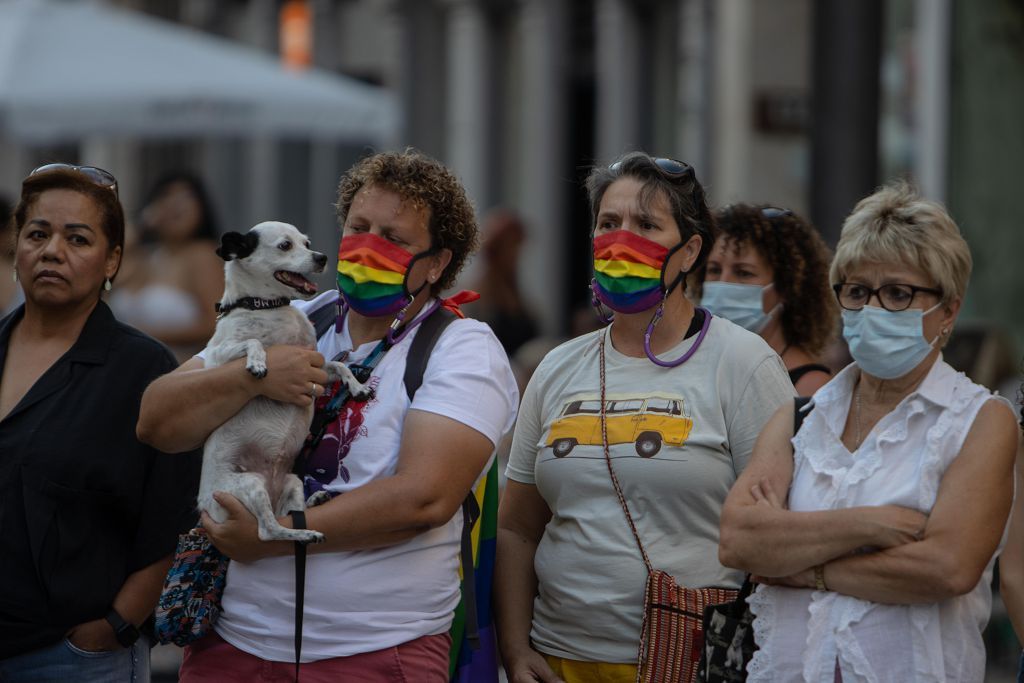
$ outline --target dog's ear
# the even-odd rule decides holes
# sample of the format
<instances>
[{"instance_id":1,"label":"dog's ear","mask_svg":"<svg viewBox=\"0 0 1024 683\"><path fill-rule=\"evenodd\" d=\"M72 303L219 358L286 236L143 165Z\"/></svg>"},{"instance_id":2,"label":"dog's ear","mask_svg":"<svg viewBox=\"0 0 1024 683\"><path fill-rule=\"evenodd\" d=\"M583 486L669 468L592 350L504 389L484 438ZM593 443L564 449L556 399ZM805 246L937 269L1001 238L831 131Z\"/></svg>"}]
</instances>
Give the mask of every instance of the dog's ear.
<instances>
[{"instance_id":1,"label":"dog's ear","mask_svg":"<svg viewBox=\"0 0 1024 683\"><path fill-rule=\"evenodd\" d=\"M236 232L228 232L223 235L221 239L221 245L216 251L217 255L226 261L230 261L236 258L244 258L252 254L258 245L259 241L258 233L249 231L251 232L244 234Z\"/></svg>"}]
</instances>

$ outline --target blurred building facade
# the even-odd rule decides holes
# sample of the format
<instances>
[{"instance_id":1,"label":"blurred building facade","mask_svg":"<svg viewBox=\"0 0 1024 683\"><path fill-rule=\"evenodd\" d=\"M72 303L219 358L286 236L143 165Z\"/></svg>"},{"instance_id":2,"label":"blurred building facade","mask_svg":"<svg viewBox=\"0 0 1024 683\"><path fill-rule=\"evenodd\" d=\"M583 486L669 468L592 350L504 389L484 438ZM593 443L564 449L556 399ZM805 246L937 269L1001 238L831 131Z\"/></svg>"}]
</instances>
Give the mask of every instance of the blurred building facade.
<instances>
[{"instance_id":1,"label":"blurred building facade","mask_svg":"<svg viewBox=\"0 0 1024 683\"><path fill-rule=\"evenodd\" d=\"M404 121L394 147L414 146L445 161L461 177L480 211L502 204L521 211L530 232L521 263L523 286L549 333L565 332L571 309L587 301L589 212L580 185L588 167L634 148L691 162L715 203L766 202L809 214L832 244L855 201L889 178L910 176L928 196L948 203L971 244L977 266L966 311L969 318L998 320L1024 341L1024 319L1015 300L1024 292L1024 271L1013 262L1024 246L1014 199L1021 176L1015 165L1024 150L1024 4L1021 0L464 0L305 0L311 21L311 63L393 89L399 94ZM335 234L331 204L338 175L366 148L295 140L211 139L188 142L85 141L77 150L2 149L12 155L0 178L8 188L42 155L69 154L120 169L128 203L165 167L190 165L209 179L228 227L241 228L273 215L306 227L319 244L331 244ZM278 51L283 0L117 0L116 4L156 15L273 52Z\"/></svg>"}]
</instances>

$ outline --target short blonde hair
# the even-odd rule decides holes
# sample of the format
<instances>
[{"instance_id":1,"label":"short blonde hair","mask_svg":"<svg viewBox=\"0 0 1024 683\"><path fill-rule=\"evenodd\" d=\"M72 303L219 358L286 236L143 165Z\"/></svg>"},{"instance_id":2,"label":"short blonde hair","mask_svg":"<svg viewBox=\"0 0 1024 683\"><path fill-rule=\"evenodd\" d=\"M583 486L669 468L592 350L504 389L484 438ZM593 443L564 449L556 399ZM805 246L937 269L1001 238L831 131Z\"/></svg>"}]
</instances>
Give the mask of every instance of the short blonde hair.
<instances>
[{"instance_id":1,"label":"short blonde hair","mask_svg":"<svg viewBox=\"0 0 1024 683\"><path fill-rule=\"evenodd\" d=\"M970 250L958 227L942 205L923 198L907 183L900 182L885 186L859 202L844 223L829 274L830 280L833 285L844 281L849 271L861 264L871 262L901 264L917 268L929 276L942 293L942 303L964 298L972 267Z\"/></svg>"}]
</instances>

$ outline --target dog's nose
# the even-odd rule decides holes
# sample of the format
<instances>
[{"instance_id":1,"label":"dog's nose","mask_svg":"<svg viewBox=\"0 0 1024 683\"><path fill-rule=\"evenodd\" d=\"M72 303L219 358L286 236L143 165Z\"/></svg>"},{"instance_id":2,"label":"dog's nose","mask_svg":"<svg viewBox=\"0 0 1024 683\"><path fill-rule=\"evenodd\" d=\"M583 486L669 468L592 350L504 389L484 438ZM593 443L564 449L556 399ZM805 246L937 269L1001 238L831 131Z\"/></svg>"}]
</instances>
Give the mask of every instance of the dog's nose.
<instances>
[{"instance_id":1,"label":"dog's nose","mask_svg":"<svg viewBox=\"0 0 1024 683\"><path fill-rule=\"evenodd\" d=\"M325 266L328 260L326 255L318 252L313 252L313 258L314 262L318 269L323 269Z\"/></svg>"}]
</instances>

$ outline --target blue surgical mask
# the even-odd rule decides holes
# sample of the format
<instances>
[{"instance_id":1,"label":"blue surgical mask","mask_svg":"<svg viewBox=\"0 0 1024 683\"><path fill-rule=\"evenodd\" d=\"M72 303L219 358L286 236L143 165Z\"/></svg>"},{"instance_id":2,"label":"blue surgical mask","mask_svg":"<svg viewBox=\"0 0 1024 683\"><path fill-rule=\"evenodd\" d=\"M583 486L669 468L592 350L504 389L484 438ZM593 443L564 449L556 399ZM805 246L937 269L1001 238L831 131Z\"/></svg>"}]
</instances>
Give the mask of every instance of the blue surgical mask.
<instances>
[{"instance_id":1,"label":"blue surgical mask","mask_svg":"<svg viewBox=\"0 0 1024 683\"><path fill-rule=\"evenodd\" d=\"M763 294L774 285L770 284L765 286L722 282L718 281L706 281L703 285L701 304L715 315L725 318L750 331L758 334L767 326L780 304L766 314L763 309Z\"/></svg>"},{"instance_id":2,"label":"blue surgical mask","mask_svg":"<svg viewBox=\"0 0 1024 683\"><path fill-rule=\"evenodd\" d=\"M842 310L843 335L849 346L850 354L862 371L881 379L894 379L906 375L924 360L933 349L937 337L930 342L923 335L923 317L942 305L938 304L927 311L912 309L895 312L878 307L866 306L859 310Z\"/></svg>"}]
</instances>

